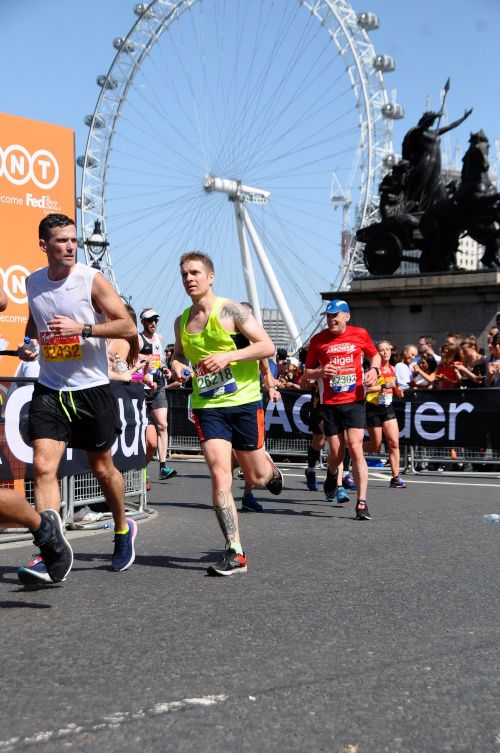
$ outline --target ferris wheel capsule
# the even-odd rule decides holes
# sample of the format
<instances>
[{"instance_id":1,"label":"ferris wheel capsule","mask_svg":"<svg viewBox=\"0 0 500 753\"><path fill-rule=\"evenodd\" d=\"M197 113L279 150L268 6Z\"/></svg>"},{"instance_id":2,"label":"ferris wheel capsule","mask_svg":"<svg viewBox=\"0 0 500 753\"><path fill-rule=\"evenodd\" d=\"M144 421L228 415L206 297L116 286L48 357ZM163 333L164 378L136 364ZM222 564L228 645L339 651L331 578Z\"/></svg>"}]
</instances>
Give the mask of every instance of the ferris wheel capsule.
<instances>
[{"instance_id":1,"label":"ferris wheel capsule","mask_svg":"<svg viewBox=\"0 0 500 753\"><path fill-rule=\"evenodd\" d=\"M378 17L375 13L371 12L360 12L357 17L357 22L358 26L366 31L371 31L375 30L379 28L379 21Z\"/></svg>"}]
</instances>

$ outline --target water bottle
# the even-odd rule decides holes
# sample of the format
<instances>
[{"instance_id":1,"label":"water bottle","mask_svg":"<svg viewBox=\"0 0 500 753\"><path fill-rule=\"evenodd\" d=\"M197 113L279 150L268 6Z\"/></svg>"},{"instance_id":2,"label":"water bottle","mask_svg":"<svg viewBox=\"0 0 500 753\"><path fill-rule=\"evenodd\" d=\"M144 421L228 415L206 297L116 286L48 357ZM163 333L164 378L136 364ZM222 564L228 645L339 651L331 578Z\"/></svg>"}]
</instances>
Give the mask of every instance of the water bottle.
<instances>
[{"instance_id":1,"label":"water bottle","mask_svg":"<svg viewBox=\"0 0 500 753\"><path fill-rule=\"evenodd\" d=\"M24 339L24 350L31 352L38 352L39 350L39 346L34 343L33 342L30 337L26 336Z\"/></svg>"},{"instance_id":2,"label":"water bottle","mask_svg":"<svg viewBox=\"0 0 500 753\"><path fill-rule=\"evenodd\" d=\"M184 369L182 372L182 378L186 380L186 381L190 378L191 374L190 370L188 369ZM184 382L182 382L180 386L180 388L184 388Z\"/></svg>"},{"instance_id":3,"label":"water bottle","mask_svg":"<svg viewBox=\"0 0 500 753\"><path fill-rule=\"evenodd\" d=\"M500 514L489 514L483 516L483 520L486 522L496 523L500 523Z\"/></svg>"}]
</instances>

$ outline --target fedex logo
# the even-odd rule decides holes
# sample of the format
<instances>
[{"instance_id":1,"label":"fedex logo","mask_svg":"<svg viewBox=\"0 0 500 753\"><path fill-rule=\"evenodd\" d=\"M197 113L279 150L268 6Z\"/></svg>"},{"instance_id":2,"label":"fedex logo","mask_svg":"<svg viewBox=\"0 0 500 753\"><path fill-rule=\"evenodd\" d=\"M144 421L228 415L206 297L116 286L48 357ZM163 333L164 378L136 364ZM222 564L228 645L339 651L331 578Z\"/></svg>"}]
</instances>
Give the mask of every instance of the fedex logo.
<instances>
[{"instance_id":1,"label":"fedex logo","mask_svg":"<svg viewBox=\"0 0 500 753\"><path fill-rule=\"evenodd\" d=\"M40 189L50 189L56 184L59 178L59 165L54 155L48 150L40 149L30 154L26 148L18 144L12 144L5 147L0 147L0 177L4 177L11 183L18 186L23 185L31 181Z\"/></svg>"}]
</instances>

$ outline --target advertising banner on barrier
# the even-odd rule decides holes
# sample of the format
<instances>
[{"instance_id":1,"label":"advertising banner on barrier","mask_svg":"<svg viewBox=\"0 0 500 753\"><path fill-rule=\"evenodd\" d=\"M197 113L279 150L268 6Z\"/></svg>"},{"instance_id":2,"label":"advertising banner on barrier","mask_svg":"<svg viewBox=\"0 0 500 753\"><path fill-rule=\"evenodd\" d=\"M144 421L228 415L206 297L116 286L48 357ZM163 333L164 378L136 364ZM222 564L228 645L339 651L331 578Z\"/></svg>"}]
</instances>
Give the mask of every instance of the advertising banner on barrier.
<instances>
[{"instance_id":1,"label":"advertising banner on barrier","mask_svg":"<svg viewBox=\"0 0 500 753\"><path fill-rule=\"evenodd\" d=\"M400 429L400 444L417 445L474 447L478 448L490 446L500 448L500 389L485 389L416 391L408 394L406 399L396 400L394 406ZM310 393L282 392L282 399L276 403L267 403L265 419L266 437L286 440L310 437L309 427ZM185 390L168 390L170 409L169 425L173 436L195 436L196 432L192 423L188 420L187 403L189 392Z\"/></svg>"},{"instance_id":2,"label":"advertising banner on barrier","mask_svg":"<svg viewBox=\"0 0 500 753\"><path fill-rule=\"evenodd\" d=\"M28 311L25 280L30 273L46 265L46 257L38 246L38 224L45 215L55 212L75 217L75 181L74 132L68 128L0 113L0 285L6 293L9 302L6 310L0 313L0 350L15 350L23 340ZM12 376L19 363L13 358L0 356L0 376Z\"/></svg>"},{"instance_id":3,"label":"advertising banner on barrier","mask_svg":"<svg viewBox=\"0 0 500 753\"><path fill-rule=\"evenodd\" d=\"M400 443L417 446L421 445L473 447L500 446L500 389L470 389L468 390L427 390L417 391L407 394L406 399L395 400L393 404L400 429ZM310 395L303 393L282 393L282 400L274 406L268 404L266 412L266 428L268 437L287 438L293 432L298 432L305 436L309 436L308 425L310 406Z\"/></svg>"},{"instance_id":4,"label":"advertising banner on barrier","mask_svg":"<svg viewBox=\"0 0 500 753\"><path fill-rule=\"evenodd\" d=\"M27 435L27 421L29 404L33 390L33 383L25 380L11 383L4 402L0 425L0 480L25 479L29 480L33 478L32 462L33 454ZM143 386L139 384L127 384L119 382L110 382L117 399L122 427L122 433L116 440L112 450L114 464L121 471L145 467L145 435L147 424ZM72 476L86 473L90 471L85 452L68 448L62 459L58 476Z\"/></svg>"}]
</instances>

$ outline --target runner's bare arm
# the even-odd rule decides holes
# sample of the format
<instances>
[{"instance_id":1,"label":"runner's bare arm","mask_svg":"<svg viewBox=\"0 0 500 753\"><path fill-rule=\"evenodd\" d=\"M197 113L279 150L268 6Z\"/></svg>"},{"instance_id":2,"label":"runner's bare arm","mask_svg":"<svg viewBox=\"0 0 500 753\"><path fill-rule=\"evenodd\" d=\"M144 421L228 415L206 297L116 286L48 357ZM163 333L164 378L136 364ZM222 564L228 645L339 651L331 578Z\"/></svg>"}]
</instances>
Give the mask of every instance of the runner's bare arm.
<instances>
[{"instance_id":1,"label":"runner's bare arm","mask_svg":"<svg viewBox=\"0 0 500 753\"><path fill-rule=\"evenodd\" d=\"M92 337L108 338L131 337L137 334L137 329L127 311L123 302L110 283L102 273L97 273L94 278L92 288L92 302L95 309L106 316L108 321L101 324L89 322L92 326ZM78 322L66 316L57 314L47 323L50 331L57 335L69 336L76 335L81 335L86 322Z\"/></svg>"},{"instance_id":2,"label":"runner's bare arm","mask_svg":"<svg viewBox=\"0 0 500 753\"><path fill-rule=\"evenodd\" d=\"M241 349L222 353L215 353L203 359L203 365L208 371L214 373L224 368L231 362L250 360L259 360L274 355L275 347L267 333L247 308L233 301L227 301L219 313L219 320L224 329L229 332L239 331L250 341L250 345Z\"/></svg>"},{"instance_id":3,"label":"runner's bare arm","mask_svg":"<svg viewBox=\"0 0 500 753\"><path fill-rule=\"evenodd\" d=\"M370 361L370 366L368 370L364 376L364 384L366 387L370 387L374 385L380 373L381 361L381 357L379 353L374 354L376 355L371 356Z\"/></svg>"},{"instance_id":4,"label":"runner's bare arm","mask_svg":"<svg viewBox=\"0 0 500 753\"><path fill-rule=\"evenodd\" d=\"M180 335L180 321L181 317L179 316L175 321L174 325L175 343L171 361L171 370L174 375L176 380L183 382L186 381L185 375L182 373L187 369L191 370L189 362L184 353Z\"/></svg>"}]
</instances>

